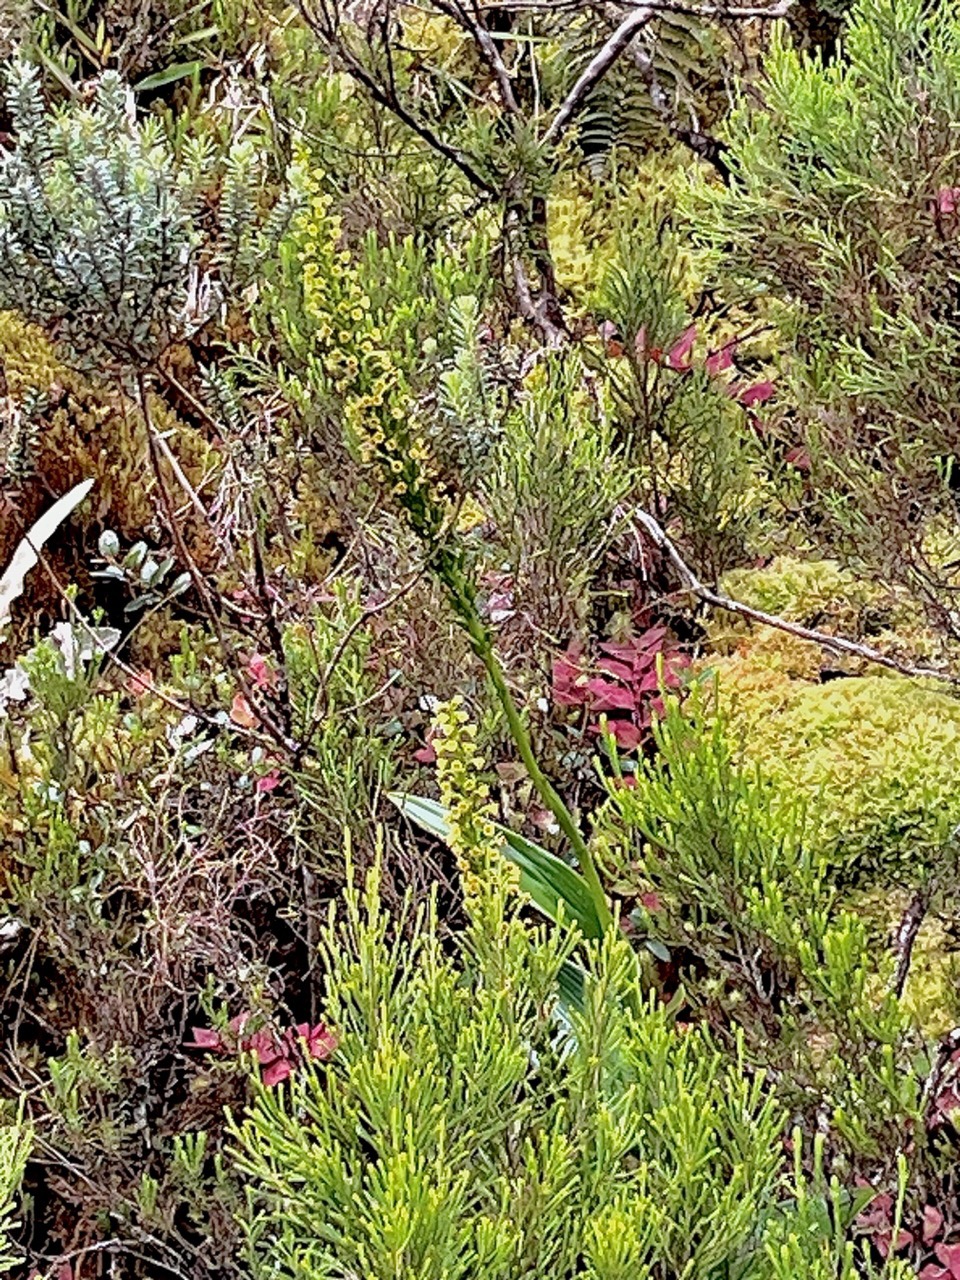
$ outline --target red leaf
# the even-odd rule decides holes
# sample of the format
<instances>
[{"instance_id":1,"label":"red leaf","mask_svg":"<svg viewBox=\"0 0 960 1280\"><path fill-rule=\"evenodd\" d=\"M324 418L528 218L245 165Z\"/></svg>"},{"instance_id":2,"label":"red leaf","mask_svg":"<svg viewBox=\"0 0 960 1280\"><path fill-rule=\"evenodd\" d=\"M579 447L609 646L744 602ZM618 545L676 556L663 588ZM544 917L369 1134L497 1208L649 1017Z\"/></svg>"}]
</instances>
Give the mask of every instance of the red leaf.
<instances>
[{"instance_id":1,"label":"red leaf","mask_svg":"<svg viewBox=\"0 0 960 1280\"><path fill-rule=\"evenodd\" d=\"M738 339L735 338L716 351L709 354L706 359L705 364L706 371L710 376L715 376L733 367L734 362L733 357L738 345Z\"/></svg>"},{"instance_id":2,"label":"red leaf","mask_svg":"<svg viewBox=\"0 0 960 1280\"><path fill-rule=\"evenodd\" d=\"M261 1030L252 1035L244 1042L242 1047L254 1053L260 1065L267 1066L275 1062L285 1055L283 1049L271 1031Z\"/></svg>"},{"instance_id":3,"label":"red leaf","mask_svg":"<svg viewBox=\"0 0 960 1280\"><path fill-rule=\"evenodd\" d=\"M292 1065L286 1058L278 1058L265 1068L262 1074L262 1082L267 1087L273 1087L281 1083L290 1077L292 1073Z\"/></svg>"},{"instance_id":4,"label":"red leaf","mask_svg":"<svg viewBox=\"0 0 960 1280\"><path fill-rule=\"evenodd\" d=\"M638 694L653 692L659 688L660 678L656 669L652 669L643 675L643 676L635 686L635 692ZM668 673L665 670L664 674L665 678Z\"/></svg>"},{"instance_id":5,"label":"red leaf","mask_svg":"<svg viewBox=\"0 0 960 1280\"><path fill-rule=\"evenodd\" d=\"M609 719L606 724L606 731L613 736L617 745L622 751L634 751L642 739L642 730L634 721L625 719ZM594 722L588 726L591 733L597 734L601 733L601 726L599 722Z\"/></svg>"},{"instance_id":6,"label":"red leaf","mask_svg":"<svg viewBox=\"0 0 960 1280\"><path fill-rule=\"evenodd\" d=\"M947 1272L955 1280L960 1280L960 1243L952 1244L938 1244L934 1250L936 1256Z\"/></svg>"},{"instance_id":7,"label":"red leaf","mask_svg":"<svg viewBox=\"0 0 960 1280\"><path fill-rule=\"evenodd\" d=\"M644 908L649 912L654 913L661 909L661 901L658 894L654 891L649 891L640 894L639 900Z\"/></svg>"},{"instance_id":8,"label":"red leaf","mask_svg":"<svg viewBox=\"0 0 960 1280\"><path fill-rule=\"evenodd\" d=\"M248 664L248 673L255 687L262 688L275 689L278 682L277 674L262 655L254 653Z\"/></svg>"},{"instance_id":9,"label":"red leaf","mask_svg":"<svg viewBox=\"0 0 960 1280\"><path fill-rule=\"evenodd\" d=\"M742 405L748 408L755 404L767 402L773 395L775 390L773 382L766 380L737 391L737 398Z\"/></svg>"},{"instance_id":10,"label":"red leaf","mask_svg":"<svg viewBox=\"0 0 960 1280\"><path fill-rule=\"evenodd\" d=\"M784 457L786 462L796 467L798 470L808 472L811 468L811 460L808 451L802 446L794 446L785 453Z\"/></svg>"},{"instance_id":11,"label":"red leaf","mask_svg":"<svg viewBox=\"0 0 960 1280\"><path fill-rule=\"evenodd\" d=\"M259 725L259 721L243 693L237 693L234 697L231 705L230 718L237 725L244 728L254 728Z\"/></svg>"},{"instance_id":12,"label":"red leaf","mask_svg":"<svg viewBox=\"0 0 960 1280\"><path fill-rule=\"evenodd\" d=\"M304 1037L307 1043L308 1052L313 1059L323 1060L329 1058L337 1047L338 1041L337 1036L321 1022L309 1029L309 1033Z\"/></svg>"},{"instance_id":13,"label":"red leaf","mask_svg":"<svg viewBox=\"0 0 960 1280\"><path fill-rule=\"evenodd\" d=\"M623 750L628 751L635 750L639 745L642 738L642 730L637 724L626 720L616 720L608 723L608 728L612 732L618 747Z\"/></svg>"},{"instance_id":14,"label":"red leaf","mask_svg":"<svg viewBox=\"0 0 960 1280\"><path fill-rule=\"evenodd\" d=\"M955 214L960 206L960 187L942 187L938 190L935 203L937 211L942 214Z\"/></svg>"},{"instance_id":15,"label":"red leaf","mask_svg":"<svg viewBox=\"0 0 960 1280\"><path fill-rule=\"evenodd\" d=\"M632 711L635 707L635 698L631 691L599 677L595 677L588 682L586 687L591 697L592 710L599 711L627 710Z\"/></svg>"},{"instance_id":16,"label":"red leaf","mask_svg":"<svg viewBox=\"0 0 960 1280\"><path fill-rule=\"evenodd\" d=\"M877 1234L874 1238L874 1244L883 1258L887 1258L892 1248L893 1252L899 1252L908 1247L914 1241L911 1232L900 1230L895 1244L892 1243L892 1232L888 1230Z\"/></svg>"},{"instance_id":17,"label":"red leaf","mask_svg":"<svg viewBox=\"0 0 960 1280\"><path fill-rule=\"evenodd\" d=\"M667 363L670 368L680 371L688 370L692 365L691 353L697 336L697 326L691 324L670 350L667 357Z\"/></svg>"},{"instance_id":18,"label":"red leaf","mask_svg":"<svg viewBox=\"0 0 960 1280\"><path fill-rule=\"evenodd\" d=\"M925 1205L923 1209L923 1223L922 1234L924 1243L929 1245L940 1235L944 1222L943 1215L935 1206Z\"/></svg>"},{"instance_id":19,"label":"red leaf","mask_svg":"<svg viewBox=\"0 0 960 1280\"><path fill-rule=\"evenodd\" d=\"M554 660L552 675L552 690L554 702L559 706L581 706L587 697L584 691L585 679L573 653L569 651Z\"/></svg>"},{"instance_id":20,"label":"red leaf","mask_svg":"<svg viewBox=\"0 0 960 1280\"><path fill-rule=\"evenodd\" d=\"M185 1047L216 1051L222 1051L226 1047L220 1033L211 1028L201 1027L195 1027L191 1028L193 1040L185 1042Z\"/></svg>"},{"instance_id":21,"label":"red leaf","mask_svg":"<svg viewBox=\"0 0 960 1280\"><path fill-rule=\"evenodd\" d=\"M634 674L632 666L612 658L603 658L598 661L598 669L618 680L629 682L633 680Z\"/></svg>"},{"instance_id":22,"label":"red leaf","mask_svg":"<svg viewBox=\"0 0 960 1280\"><path fill-rule=\"evenodd\" d=\"M264 793L271 792L279 786L281 781L279 770L274 769L257 780L255 790L259 793Z\"/></svg>"},{"instance_id":23,"label":"red leaf","mask_svg":"<svg viewBox=\"0 0 960 1280\"><path fill-rule=\"evenodd\" d=\"M419 762L425 764L431 764L436 762L437 757L436 752L432 744L428 742L426 745L413 752L413 758Z\"/></svg>"}]
</instances>

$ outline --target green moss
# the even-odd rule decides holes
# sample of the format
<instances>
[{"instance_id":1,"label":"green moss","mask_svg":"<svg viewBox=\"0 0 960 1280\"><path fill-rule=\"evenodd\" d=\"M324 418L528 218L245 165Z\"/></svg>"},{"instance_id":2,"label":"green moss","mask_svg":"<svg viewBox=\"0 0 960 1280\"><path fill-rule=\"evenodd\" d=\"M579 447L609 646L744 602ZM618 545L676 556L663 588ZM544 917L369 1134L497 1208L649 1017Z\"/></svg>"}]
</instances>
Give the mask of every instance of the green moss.
<instances>
[{"instance_id":1,"label":"green moss","mask_svg":"<svg viewBox=\"0 0 960 1280\"><path fill-rule=\"evenodd\" d=\"M864 608L879 601L883 594L875 585L859 578L833 560L804 560L789 556L779 556L763 569L738 569L725 574L721 585L724 592L752 607L804 625L816 625L825 619L855 621Z\"/></svg>"},{"instance_id":2,"label":"green moss","mask_svg":"<svg viewBox=\"0 0 960 1280\"><path fill-rule=\"evenodd\" d=\"M743 655L721 661L720 698L741 740L744 756L779 784L804 796L810 804L815 842L865 874L883 867L911 879L943 843L960 818L960 702L948 694L905 678L880 676L849 677L822 684L794 678Z\"/></svg>"}]
</instances>

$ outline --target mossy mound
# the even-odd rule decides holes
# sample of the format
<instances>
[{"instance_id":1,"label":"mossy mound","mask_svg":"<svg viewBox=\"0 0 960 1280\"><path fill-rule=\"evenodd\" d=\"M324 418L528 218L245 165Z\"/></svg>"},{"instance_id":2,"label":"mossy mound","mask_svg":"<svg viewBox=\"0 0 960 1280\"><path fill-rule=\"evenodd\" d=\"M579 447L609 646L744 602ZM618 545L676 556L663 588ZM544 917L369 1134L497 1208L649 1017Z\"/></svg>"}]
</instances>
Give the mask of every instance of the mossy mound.
<instances>
[{"instance_id":1,"label":"mossy mound","mask_svg":"<svg viewBox=\"0 0 960 1280\"><path fill-rule=\"evenodd\" d=\"M845 664L856 672L823 681L824 651L769 626L755 627L720 619L713 630L721 652L706 663L718 677L718 699L747 760L783 787L803 795L810 806L812 838L862 876L889 872L909 883L933 856L960 820L960 701L942 686L884 673L866 664ZM755 606L792 620L828 625L840 632L871 607L894 611L899 601L882 601L875 588L857 583L828 561L809 566L778 565L756 573L740 571L724 588ZM826 665L841 667L830 656Z\"/></svg>"},{"instance_id":2,"label":"mossy mound","mask_svg":"<svg viewBox=\"0 0 960 1280\"><path fill-rule=\"evenodd\" d=\"M161 542L168 536L158 523L159 499L149 457L149 443L143 417L120 390L96 386L62 363L44 333L11 312L0 312L0 368L3 395L0 399L0 512L0 567L8 561L25 529L58 497L85 478L96 480L91 500L85 506L91 534L110 526L126 543L144 538ZM190 483L200 488L221 467L214 447L197 431L181 423L166 405L158 401L153 407L156 428L166 434ZM172 472L165 477L174 502L184 509L182 531L195 559L203 565L212 565L215 553L214 536L187 504ZM83 579L93 538L83 535L68 552L69 537L63 535L52 550L68 582ZM17 612L28 613L41 597L46 601L52 589L45 575L34 574Z\"/></svg>"}]
</instances>

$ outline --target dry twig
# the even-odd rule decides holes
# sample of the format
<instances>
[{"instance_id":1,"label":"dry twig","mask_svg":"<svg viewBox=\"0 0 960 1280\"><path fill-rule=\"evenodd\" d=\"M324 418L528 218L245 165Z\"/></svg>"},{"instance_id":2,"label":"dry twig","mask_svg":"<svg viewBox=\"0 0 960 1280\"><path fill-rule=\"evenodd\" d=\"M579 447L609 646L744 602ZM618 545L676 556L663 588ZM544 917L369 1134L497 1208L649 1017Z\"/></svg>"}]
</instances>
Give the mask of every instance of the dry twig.
<instances>
[{"instance_id":1,"label":"dry twig","mask_svg":"<svg viewBox=\"0 0 960 1280\"><path fill-rule=\"evenodd\" d=\"M676 569L686 590L710 605L777 629L835 652L849 654L913 678L933 679L956 686L960 685L960 677L950 672L903 662L871 646L804 626L755 608L713 590L702 583L681 556L676 547L655 518L646 511L636 511L635 518L656 546L664 552Z\"/></svg>"}]
</instances>

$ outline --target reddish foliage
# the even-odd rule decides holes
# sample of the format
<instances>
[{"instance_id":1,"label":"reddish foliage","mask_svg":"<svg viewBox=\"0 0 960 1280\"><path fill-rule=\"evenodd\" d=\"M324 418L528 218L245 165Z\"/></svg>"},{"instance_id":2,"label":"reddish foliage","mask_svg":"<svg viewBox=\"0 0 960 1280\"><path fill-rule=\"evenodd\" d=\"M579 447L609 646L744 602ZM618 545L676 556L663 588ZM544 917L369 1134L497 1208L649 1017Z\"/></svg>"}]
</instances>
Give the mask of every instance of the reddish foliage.
<instances>
[{"instance_id":1,"label":"reddish foliage","mask_svg":"<svg viewBox=\"0 0 960 1280\"><path fill-rule=\"evenodd\" d=\"M705 360L705 369L709 376L714 377L734 367L734 355L740 340L734 338L716 351L710 353Z\"/></svg>"},{"instance_id":2,"label":"reddish foliage","mask_svg":"<svg viewBox=\"0 0 960 1280\"><path fill-rule=\"evenodd\" d=\"M934 1250L938 1263L931 1263L924 1267L920 1274L919 1280L960 1280L960 1244L937 1244Z\"/></svg>"},{"instance_id":3,"label":"reddish foliage","mask_svg":"<svg viewBox=\"0 0 960 1280\"><path fill-rule=\"evenodd\" d=\"M737 384L736 391L736 396L740 404L747 408L751 407L756 404L764 403L773 396L775 389L772 380L765 380L742 389Z\"/></svg>"},{"instance_id":4,"label":"reddish foliage","mask_svg":"<svg viewBox=\"0 0 960 1280\"><path fill-rule=\"evenodd\" d=\"M960 208L960 187L942 187L938 190L935 203L936 212L943 214L956 214Z\"/></svg>"},{"instance_id":5,"label":"reddish foliage","mask_svg":"<svg viewBox=\"0 0 960 1280\"><path fill-rule=\"evenodd\" d=\"M605 716L607 728L622 751L636 751L650 725L652 712L659 710L660 681L667 687L676 687L680 681L680 672L688 660L679 651L664 626L656 626L621 643L605 642L598 646L601 656L591 668L578 649L572 648L556 658L553 665L552 695L555 706L585 709L593 717ZM590 733L599 734L603 728L598 717L588 723Z\"/></svg>"},{"instance_id":6,"label":"reddish foliage","mask_svg":"<svg viewBox=\"0 0 960 1280\"><path fill-rule=\"evenodd\" d=\"M253 711L245 695L238 692L233 698L230 711L230 720L242 728L255 728L259 726L259 719Z\"/></svg>"},{"instance_id":7,"label":"reddish foliage","mask_svg":"<svg viewBox=\"0 0 960 1280\"><path fill-rule=\"evenodd\" d=\"M913 1243L914 1238L911 1232L900 1228L896 1241L893 1241L893 1223L894 1199L889 1193L882 1193L874 1197L866 1209L858 1216L856 1224L859 1230L864 1234L872 1237L875 1246L882 1257L886 1258L892 1252L899 1252Z\"/></svg>"},{"instance_id":8,"label":"reddish foliage","mask_svg":"<svg viewBox=\"0 0 960 1280\"><path fill-rule=\"evenodd\" d=\"M278 675L262 655L256 653L250 658L247 669L248 674L253 685L257 688L264 688L275 691L278 683Z\"/></svg>"},{"instance_id":9,"label":"reddish foliage","mask_svg":"<svg viewBox=\"0 0 960 1280\"><path fill-rule=\"evenodd\" d=\"M697 337L697 325L691 325L685 331L670 350L667 357L667 363L670 368L680 371L689 370L692 366L692 350Z\"/></svg>"},{"instance_id":10,"label":"reddish foliage","mask_svg":"<svg viewBox=\"0 0 960 1280\"><path fill-rule=\"evenodd\" d=\"M241 1014L229 1022L227 1037L211 1027L192 1027L193 1040L188 1042L186 1047L221 1053L253 1052L262 1070L263 1085L271 1087L289 1078L298 1064L303 1060L304 1049L308 1059L323 1060L329 1058L337 1047L337 1037L322 1023L311 1025L305 1022L278 1032L272 1028L263 1028L245 1035L244 1028L250 1020L250 1014Z\"/></svg>"}]
</instances>

